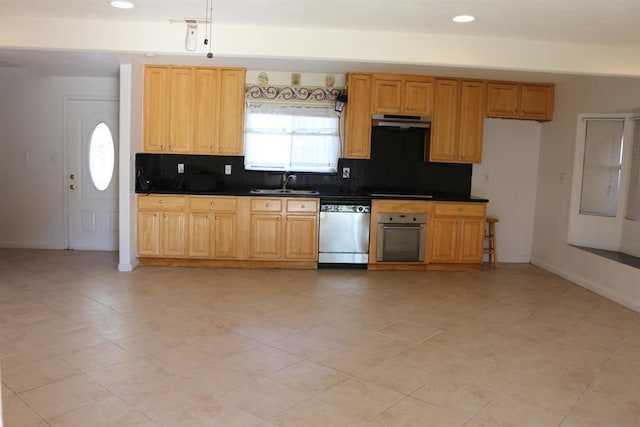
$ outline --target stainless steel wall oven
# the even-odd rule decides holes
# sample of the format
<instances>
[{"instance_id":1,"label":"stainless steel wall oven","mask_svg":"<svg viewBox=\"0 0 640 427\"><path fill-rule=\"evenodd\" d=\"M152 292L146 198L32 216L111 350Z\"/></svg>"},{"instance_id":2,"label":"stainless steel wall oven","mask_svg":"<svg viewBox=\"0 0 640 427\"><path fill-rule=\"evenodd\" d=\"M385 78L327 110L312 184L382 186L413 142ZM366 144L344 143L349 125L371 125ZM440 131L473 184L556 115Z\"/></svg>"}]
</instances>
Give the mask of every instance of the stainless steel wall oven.
<instances>
[{"instance_id":1,"label":"stainless steel wall oven","mask_svg":"<svg viewBox=\"0 0 640 427\"><path fill-rule=\"evenodd\" d=\"M379 262L423 262L425 258L426 234L426 214L398 213L379 213L377 220L377 249L376 260Z\"/></svg>"}]
</instances>

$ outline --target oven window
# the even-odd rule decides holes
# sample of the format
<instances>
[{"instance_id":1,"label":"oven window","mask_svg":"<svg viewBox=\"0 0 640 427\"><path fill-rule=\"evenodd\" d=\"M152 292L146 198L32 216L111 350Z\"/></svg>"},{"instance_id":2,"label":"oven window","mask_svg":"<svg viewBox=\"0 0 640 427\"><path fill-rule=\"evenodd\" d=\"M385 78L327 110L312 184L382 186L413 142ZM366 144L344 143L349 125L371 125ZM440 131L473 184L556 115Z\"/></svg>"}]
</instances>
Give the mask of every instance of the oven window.
<instances>
[{"instance_id":1,"label":"oven window","mask_svg":"<svg viewBox=\"0 0 640 427\"><path fill-rule=\"evenodd\" d=\"M406 262L421 261L420 250L422 228L414 227L385 227L381 230L384 234L383 238L382 261L401 261Z\"/></svg>"}]
</instances>

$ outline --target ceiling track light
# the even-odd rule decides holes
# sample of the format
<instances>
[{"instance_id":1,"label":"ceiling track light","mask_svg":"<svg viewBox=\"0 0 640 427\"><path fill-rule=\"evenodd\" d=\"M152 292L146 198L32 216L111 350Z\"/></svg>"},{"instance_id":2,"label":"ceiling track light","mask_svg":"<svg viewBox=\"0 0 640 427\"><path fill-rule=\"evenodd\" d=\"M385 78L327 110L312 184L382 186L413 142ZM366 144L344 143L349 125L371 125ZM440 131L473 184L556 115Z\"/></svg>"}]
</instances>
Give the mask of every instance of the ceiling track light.
<instances>
[{"instance_id":1,"label":"ceiling track light","mask_svg":"<svg viewBox=\"0 0 640 427\"><path fill-rule=\"evenodd\" d=\"M213 58L212 47L212 19L213 0L206 0L206 22L207 20L205 31L206 33L204 41L204 45L207 46L208 44L208 52L206 56L210 59Z\"/></svg>"}]
</instances>

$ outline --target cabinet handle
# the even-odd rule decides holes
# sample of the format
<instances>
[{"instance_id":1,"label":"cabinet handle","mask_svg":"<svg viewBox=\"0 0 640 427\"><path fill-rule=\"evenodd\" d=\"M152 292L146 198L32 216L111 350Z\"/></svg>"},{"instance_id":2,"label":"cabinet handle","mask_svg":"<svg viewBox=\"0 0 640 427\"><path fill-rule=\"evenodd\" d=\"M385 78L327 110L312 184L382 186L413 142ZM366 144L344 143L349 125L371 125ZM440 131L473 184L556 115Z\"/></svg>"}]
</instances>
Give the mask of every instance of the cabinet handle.
<instances>
[{"instance_id":1,"label":"cabinet handle","mask_svg":"<svg viewBox=\"0 0 640 427\"><path fill-rule=\"evenodd\" d=\"M164 202L164 200L159 200L158 202L159 204L163 204Z\"/></svg>"},{"instance_id":2,"label":"cabinet handle","mask_svg":"<svg viewBox=\"0 0 640 427\"><path fill-rule=\"evenodd\" d=\"M213 151L215 150L215 147L212 145L210 145L209 148L212 152Z\"/></svg>"},{"instance_id":3,"label":"cabinet handle","mask_svg":"<svg viewBox=\"0 0 640 427\"><path fill-rule=\"evenodd\" d=\"M210 206L214 206L215 204L214 200L213 202L212 200L210 203Z\"/></svg>"},{"instance_id":4,"label":"cabinet handle","mask_svg":"<svg viewBox=\"0 0 640 427\"><path fill-rule=\"evenodd\" d=\"M455 225L457 225L458 221L457 223L457 220L454 220L453 223Z\"/></svg>"},{"instance_id":5,"label":"cabinet handle","mask_svg":"<svg viewBox=\"0 0 640 427\"><path fill-rule=\"evenodd\" d=\"M305 208L305 205L303 204L302 203L301 208Z\"/></svg>"},{"instance_id":6,"label":"cabinet handle","mask_svg":"<svg viewBox=\"0 0 640 427\"><path fill-rule=\"evenodd\" d=\"M281 216L278 216L277 220L280 221L281 221Z\"/></svg>"},{"instance_id":7,"label":"cabinet handle","mask_svg":"<svg viewBox=\"0 0 640 427\"><path fill-rule=\"evenodd\" d=\"M172 151L174 148L171 144L169 147L169 151L170 149Z\"/></svg>"},{"instance_id":8,"label":"cabinet handle","mask_svg":"<svg viewBox=\"0 0 640 427\"><path fill-rule=\"evenodd\" d=\"M157 218L158 217L158 213L154 213L154 217Z\"/></svg>"},{"instance_id":9,"label":"cabinet handle","mask_svg":"<svg viewBox=\"0 0 640 427\"><path fill-rule=\"evenodd\" d=\"M222 147L219 147L218 151L221 152L223 151Z\"/></svg>"},{"instance_id":10,"label":"cabinet handle","mask_svg":"<svg viewBox=\"0 0 640 427\"><path fill-rule=\"evenodd\" d=\"M218 216L215 216L215 219L216 221L220 219L219 218Z\"/></svg>"},{"instance_id":11,"label":"cabinet handle","mask_svg":"<svg viewBox=\"0 0 640 427\"><path fill-rule=\"evenodd\" d=\"M265 202L265 207L270 207L271 206L269 202L267 202L266 204Z\"/></svg>"},{"instance_id":12,"label":"cabinet handle","mask_svg":"<svg viewBox=\"0 0 640 427\"><path fill-rule=\"evenodd\" d=\"M162 144L160 146L163 151L165 147L165 146L166 145Z\"/></svg>"},{"instance_id":13,"label":"cabinet handle","mask_svg":"<svg viewBox=\"0 0 640 427\"><path fill-rule=\"evenodd\" d=\"M164 218L167 218L167 214L165 212L163 215Z\"/></svg>"}]
</instances>

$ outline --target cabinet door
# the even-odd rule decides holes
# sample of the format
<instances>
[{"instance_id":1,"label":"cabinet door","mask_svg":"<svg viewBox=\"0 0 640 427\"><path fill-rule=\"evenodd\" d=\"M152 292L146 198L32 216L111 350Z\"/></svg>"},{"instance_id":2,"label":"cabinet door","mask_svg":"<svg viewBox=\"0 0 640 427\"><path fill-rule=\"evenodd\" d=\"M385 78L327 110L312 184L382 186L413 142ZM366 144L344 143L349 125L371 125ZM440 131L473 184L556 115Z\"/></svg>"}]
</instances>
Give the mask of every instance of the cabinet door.
<instances>
[{"instance_id":1,"label":"cabinet door","mask_svg":"<svg viewBox=\"0 0 640 427\"><path fill-rule=\"evenodd\" d=\"M472 162L480 163L482 156L482 145L484 116L485 94L485 86L484 82L472 81L462 81L460 85L460 96L459 109L460 115L458 129L458 148L457 161L468 163Z\"/></svg>"},{"instance_id":2,"label":"cabinet door","mask_svg":"<svg viewBox=\"0 0 640 427\"><path fill-rule=\"evenodd\" d=\"M139 210L137 214L137 256L160 256L160 213L153 211L145 211Z\"/></svg>"},{"instance_id":3,"label":"cabinet door","mask_svg":"<svg viewBox=\"0 0 640 427\"><path fill-rule=\"evenodd\" d=\"M404 112L408 114L419 116L431 116L433 108L433 81L414 81L408 80L405 82L404 97Z\"/></svg>"},{"instance_id":4,"label":"cabinet door","mask_svg":"<svg viewBox=\"0 0 640 427\"><path fill-rule=\"evenodd\" d=\"M195 70L195 104L194 143L193 152L206 154L218 152L216 145L218 138L218 126L216 121L218 116L218 104L219 72L217 69L199 68Z\"/></svg>"},{"instance_id":5,"label":"cabinet door","mask_svg":"<svg viewBox=\"0 0 640 427\"><path fill-rule=\"evenodd\" d=\"M433 219L433 235L431 236L432 242L432 262L437 262L448 263L455 262L457 257L458 227L458 219L454 218L436 218Z\"/></svg>"},{"instance_id":6,"label":"cabinet door","mask_svg":"<svg viewBox=\"0 0 640 427\"><path fill-rule=\"evenodd\" d=\"M518 116L519 104L519 84L515 83L503 83L489 82L487 85L487 95L486 112L487 116L491 117L514 118Z\"/></svg>"},{"instance_id":7,"label":"cabinet door","mask_svg":"<svg viewBox=\"0 0 640 427\"><path fill-rule=\"evenodd\" d=\"M237 213L216 213L214 226L215 230L214 235L214 258L223 259L234 259L238 257L238 244L237 221Z\"/></svg>"},{"instance_id":8,"label":"cabinet door","mask_svg":"<svg viewBox=\"0 0 640 427\"><path fill-rule=\"evenodd\" d=\"M374 83L373 112L383 114L396 114L401 112L403 89L403 81L399 79L398 80L380 79L375 79Z\"/></svg>"},{"instance_id":9,"label":"cabinet door","mask_svg":"<svg viewBox=\"0 0 640 427\"><path fill-rule=\"evenodd\" d=\"M193 69L190 67L172 67L170 70L170 90L168 95L170 102L170 109L168 152L183 153L190 151L192 145L194 118L193 114L194 104L194 88Z\"/></svg>"},{"instance_id":10,"label":"cabinet door","mask_svg":"<svg viewBox=\"0 0 640 427\"><path fill-rule=\"evenodd\" d=\"M251 225L250 238L250 257L253 259L280 259L282 256L282 218L280 214L252 214L250 220Z\"/></svg>"},{"instance_id":11,"label":"cabinet door","mask_svg":"<svg viewBox=\"0 0 640 427\"><path fill-rule=\"evenodd\" d=\"M554 86L548 85L540 85L522 84L521 89L521 94L520 111L523 118L545 121L552 120L553 116Z\"/></svg>"},{"instance_id":12,"label":"cabinet door","mask_svg":"<svg viewBox=\"0 0 640 427\"><path fill-rule=\"evenodd\" d=\"M240 69L223 69L220 74L220 98L218 119L219 130L217 147L217 153L224 155L243 155L243 132L244 116L245 94L245 71Z\"/></svg>"},{"instance_id":13,"label":"cabinet door","mask_svg":"<svg viewBox=\"0 0 640 427\"><path fill-rule=\"evenodd\" d=\"M286 223L286 258L296 260L308 260L313 261L317 260L318 248L318 224L317 215L288 215Z\"/></svg>"},{"instance_id":14,"label":"cabinet door","mask_svg":"<svg viewBox=\"0 0 640 427\"><path fill-rule=\"evenodd\" d=\"M346 114L346 123L344 149L343 157L348 158L359 158L368 159L370 156L371 134L372 94L372 84L373 78L371 74L350 74L348 80L348 100Z\"/></svg>"},{"instance_id":15,"label":"cabinet door","mask_svg":"<svg viewBox=\"0 0 640 427\"><path fill-rule=\"evenodd\" d=\"M162 247L161 252L163 256L172 257L180 257L185 255L185 222L186 214L182 212L165 211L162 215Z\"/></svg>"},{"instance_id":16,"label":"cabinet door","mask_svg":"<svg viewBox=\"0 0 640 427\"><path fill-rule=\"evenodd\" d=\"M196 257L209 258L211 253L211 214L208 212L192 212L189 214L188 253L189 257Z\"/></svg>"},{"instance_id":17,"label":"cabinet door","mask_svg":"<svg viewBox=\"0 0 640 427\"><path fill-rule=\"evenodd\" d=\"M463 263L475 263L482 262L484 238L484 227L485 223L484 218L464 218L464 217L459 220L460 224L460 235L459 260Z\"/></svg>"},{"instance_id":18,"label":"cabinet door","mask_svg":"<svg viewBox=\"0 0 640 427\"><path fill-rule=\"evenodd\" d=\"M169 136L168 131L169 106L167 101L168 99L168 81L169 75L167 67L146 67L144 74L143 128L143 150L147 152L159 152L163 151Z\"/></svg>"},{"instance_id":19,"label":"cabinet door","mask_svg":"<svg viewBox=\"0 0 640 427\"><path fill-rule=\"evenodd\" d=\"M435 97L429 155L430 161L454 161L457 151L458 102L459 86L457 80L446 80L436 79L435 84Z\"/></svg>"}]
</instances>

